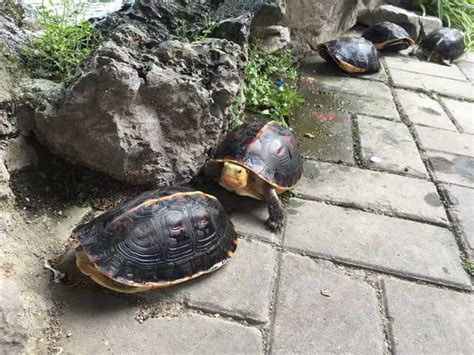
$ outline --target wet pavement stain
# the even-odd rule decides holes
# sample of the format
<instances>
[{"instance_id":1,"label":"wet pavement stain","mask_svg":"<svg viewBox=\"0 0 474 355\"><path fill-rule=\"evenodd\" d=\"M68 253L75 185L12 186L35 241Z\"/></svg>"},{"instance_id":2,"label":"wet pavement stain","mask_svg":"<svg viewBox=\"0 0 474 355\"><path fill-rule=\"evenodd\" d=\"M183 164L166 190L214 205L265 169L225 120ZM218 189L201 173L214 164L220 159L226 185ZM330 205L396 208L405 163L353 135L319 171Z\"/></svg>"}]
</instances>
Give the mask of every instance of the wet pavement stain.
<instances>
[{"instance_id":1,"label":"wet pavement stain","mask_svg":"<svg viewBox=\"0 0 474 355\"><path fill-rule=\"evenodd\" d=\"M420 106L420 110L427 113L431 115L441 116L441 113L434 109L429 107L424 107Z\"/></svg>"},{"instance_id":2,"label":"wet pavement stain","mask_svg":"<svg viewBox=\"0 0 474 355\"><path fill-rule=\"evenodd\" d=\"M428 193L425 197L424 199L427 204L434 207L438 207L442 206L442 204L439 197L436 193Z\"/></svg>"},{"instance_id":3,"label":"wet pavement stain","mask_svg":"<svg viewBox=\"0 0 474 355\"><path fill-rule=\"evenodd\" d=\"M439 172L458 175L471 181L474 181L474 159L472 158L459 156L455 157L451 160L447 158L439 156L431 158L434 169Z\"/></svg>"}]
</instances>

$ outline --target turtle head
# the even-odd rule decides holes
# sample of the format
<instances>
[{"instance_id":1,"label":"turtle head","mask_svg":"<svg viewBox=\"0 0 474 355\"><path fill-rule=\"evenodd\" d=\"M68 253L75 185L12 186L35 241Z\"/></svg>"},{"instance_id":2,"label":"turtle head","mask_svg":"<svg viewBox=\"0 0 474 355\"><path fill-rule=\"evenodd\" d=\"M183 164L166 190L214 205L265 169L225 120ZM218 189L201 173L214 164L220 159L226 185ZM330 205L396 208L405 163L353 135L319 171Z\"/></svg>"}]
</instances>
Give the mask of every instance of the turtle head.
<instances>
[{"instance_id":1,"label":"turtle head","mask_svg":"<svg viewBox=\"0 0 474 355\"><path fill-rule=\"evenodd\" d=\"M230 191L234 191L238 189L244 188L247 184L248 177L248 173L247 169L235 163L229 162L225 162L221 172L220 181L220 185Z\"/></svg>"}]
</instances>

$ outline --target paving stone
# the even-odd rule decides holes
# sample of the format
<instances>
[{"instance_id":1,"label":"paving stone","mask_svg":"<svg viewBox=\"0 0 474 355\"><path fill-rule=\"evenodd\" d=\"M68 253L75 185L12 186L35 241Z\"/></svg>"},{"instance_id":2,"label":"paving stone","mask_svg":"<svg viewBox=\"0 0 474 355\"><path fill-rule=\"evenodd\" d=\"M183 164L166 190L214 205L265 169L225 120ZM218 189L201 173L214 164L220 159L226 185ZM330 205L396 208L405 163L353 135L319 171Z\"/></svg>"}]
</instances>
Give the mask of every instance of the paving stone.
<instances>
[{"instance_id":1,"label":"paving stone","mask_svg":"<svg viewBox=\"0 0 474 355\"><path fill-rule=\"evenodd\" d=\"M463 234L468 245L471 257L474 259L474 215L473 211L474 201L474 189L473 189L450 185L445 185L444 188L449 192L449 199L452 205L452 210L457 218Z\"/></svg>"},{"instance_id":2,"label":"paving stone","mask_svg":"<svg viewBox=\"0 0 474 355\"><path fill-rule=\"evenodd\" d=\"M339 161L351 164L355 164L353 150L353 143L351 115L347 112L341 111L336 108L321 104L320 95L314 95L303 89L302 92L306 101L295 113L295 120L292 125L301 153L305 156L328 161L339 162Z\"/></svg>"},{"instance_id":3,"label":"paving stone","mask_svg":"<svg viewBox=\"0 0 474 355\"><path fill-rule=\"evenodd\" d=\"M308 64L301 66L300 71L302 75L306 76L310 76L319 80L324 80L328 77L339 77L352 78L354 77L346 73L341 70L337 66L327 62L318 55L316 54L309 60L307 60ZM357 79L370 80L380 81L386 83L388 82L388 78L383 68L377 73L367 74L361 74L357 75ZM360 37L361 33L360 35L354 34L356 37Z\"/></svg>"},{"instance_id":4,"label":"paving stone","mask_svg":"<svg viewBox=\"0 0 474 355\"><path fill-rule=\"evenodd\" d=\"M445 182L467 186L474 187L474 158L463 156L454 155L446 153L431 151L427 151L427 155L431 162L434 170L435 177L437 181Z\"/></svg>"},{"instance_id":5,"label":"paving stone","mask_svg":"<svg viewBox=\"0 0 474 355\"><path fill-rule=\"evenodd\" d=\"M398 57L385 57L384 59L389 70L399 70L421 74L425 74L427 75L446 78L455 80L466 81L466 78L462 71L456 66L447 66L423 61L413 60L397 56Z\"/></svg>"},{"instance_id":6,"label":"paving stone","mask_svg":"<svg viewBox=\"0 0 474 355\"><path fill-rule=\"evenodd\" d=\"M455 286L471 289L471 281L459 262L460 254L454 237L448 229L416 222L348 209L316 202L293 199L290 204L288 210L289 216L286 231L285 246L300 250L306 254L323 257L377 270Z\"/></svg>"},{"instance_id":7,"label":"paving stone","mask_svg":"<svg viewBox=\"0 0 474 355\"><path fill-rule=\"evenodd\" d=\"M474 104L472 103L455 100L443 98L443 102L459 124L462 128L465 133L474 134Z\"/></svg>"},{"instance_id":8,"label":"paving stone","mask_svg":"<svg viewBox=\"0 0 474 355\"><path fill-rule=\"evenodd\" d=\"M358 279L354 279L324 262L317 264L308 258L286 254L283 258L281 269L281 278L276 307L272 352L277 354L300 353L342 353L379 354L383 353L384 345L383 335L375 290L366 283Z\"/></svg>"},{"instance_id":9,"label":"paving stone","mask_svg":"<svg viewBox=\"0 0 474 355\"><path fill-rule=\"evenodd\" d=\"M251 354L262 354L262 335L257 329L244 326L240 324L219 319L190 313L176 314L172 319L163 316L156 318L150 318L141 324L134 320L138 309L132 306L124 299L101 295L94 292L76 290L65 299L67 303L61 321L64 332L61 347L65 354L102 354L107 353L128 354L215 354L245 352ZM70 337L64 337L68 333Z\"/></svg>"},{"instance_id":10,"label":"paving stone","mask_svg":"<svg viewBox=\"0 0 474 355\"><path fill-rule=\"evenodd\" d=\"M396 93L402 106L410 121L417 124L439 128L455 131L458 131L439 103L422 93L398 89Z\"/></svg>"},{"instance_id":11,"label":"paving stone","mask_svg":"<svg viewBox=\"0 0 474 355\"><path fill-rule=\"evenodd\" d=\"M432 90L441 94L451 96L473 100L474 98L474 88L469 82L465 82L427 75L403 71L401 70L394 69L390 70L395 87L407 88L428 91Z\"/></svg>"},{"instance_id":12,"label":"paving stone","mask_svg":"<svg viewBox=\"0 0 474 355\"><path fill-rule=\"evenodd\" d=\"M234 258L220 270L213 273L172 288L151 292L144 296L150 299L164 299L175 301L184 301L191 305L206 309L212 312L221 312L258 322L267 322L269 318L269 311L271 298L276 252L271 246L256 241L240 240Z\"/></svg>"},{"instance_id":13,"label":"paving stone","mask_svg":"<svg viewBox=\"0 0 474 355\"><path fill-rule=\"evenodd\" d=\"M357 119L359 128L361 143L362 155L367 165L385 170L403 173L424 178L428 177L425 166L422 160L415 143L408 129L403 123L368 117L366 116L358 116Z\"/></svg>"},{"instance_id":14,"label":"paving stone","mask_svg":"<svg viewBox=\"0 0 474 355\"><path fill-rule=\"evenodd\" d=\"M474 81L474 63L466 61L464 61L457 63L457 64L460 69L470 81Z\"/></svg>"},{"instance_id":15,"label":"paving stone","mask_svg":"<svg viewBox=\"0 0 474 355\"><path fill-rule=\"evenodd\" d=\"M392 321L393 335L395 352L402 354L471 354L474 347L474 338L471 333L474 328L474 298L472 294L466 294L390 279L386 279L384 283L389 317Z\"/></svg>"},{"instance_id":16,"label":"paving stone","mask_svg":"<svg viewBox=\"0 0 474 355\"><path fill-rule=\"evenodd\" d=\"M400 120L397 109L392 99L391 92L385 84L374 82L369 83L365 80L350 78L336 77L337 81L330 77L322 80L307 76L302 76L300 80L300 86L305 96L313 95L311 101L320 107L326 109L332 108L332 113L337 112L346 112L352 114L361 114L384 117L394 120ZM303 91L308 90L309 94ZM375 90L371 87L375 85Z\"/></svg>"},{"instance_id":17,"label":"paving stone","mask_svg":"<svg viewBox=\"0 0 474 355\"><path fill-rule=\"evenodd\" d=\"M447 217L434 184L423 180L385 173L371 171L327 163L306 161L304 175L296 189L297 192L311 198L315 198L349 205L358 206L365 209L388 214L395 214L411 218L447 224Z\"/></svg>"},{"instance_id":18,"label":"paving stone","mask_svg":"<svg viewBox=\"0 0 474 355\"><path fill-rule=\"evenodd\" d=\"M468 134L464 134L430 127L416 126L416 127L422 147L426 149L440 151L448 153L474 157L474 136Z\"/></svg>"}]
</instances>

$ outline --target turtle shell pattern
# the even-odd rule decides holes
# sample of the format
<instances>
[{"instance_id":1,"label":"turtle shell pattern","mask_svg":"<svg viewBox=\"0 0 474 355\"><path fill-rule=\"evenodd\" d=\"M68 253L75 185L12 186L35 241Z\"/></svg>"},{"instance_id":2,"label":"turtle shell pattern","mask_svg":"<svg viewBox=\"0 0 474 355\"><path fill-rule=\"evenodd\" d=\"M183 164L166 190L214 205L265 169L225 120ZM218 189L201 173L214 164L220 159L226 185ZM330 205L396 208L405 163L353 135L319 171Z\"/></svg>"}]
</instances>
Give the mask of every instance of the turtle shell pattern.
<instances>
[{"instance_id":1,"label":"turtle shell pattern","mask_svg":"<svg viewBox=\"0 0 474 355\"><path fill-rule=\"evenodd\" d=\"M385 21L374 25L365 30L362 37L368 40L373 43L378 50L397 51L403 50L408 48L415 43L405 29L398 25L390 22Z\"/></svg>"},{"instance_id":2,"label":"turtle shell pattern","mask_svg":"<svg viewBox=\"0 0 474 355\"><path fill-rule=\"evenodd\" d=\"M124 204L75 229L73 234L79 241L86 255L99 271L115 281L127 285L164 285L177 283L216 269L231 258L237 246L237 233L219 201L212 196L179 188L168 188L144 193Z\"/></svg>"},{"instance_id":3,"label":"turtle shell pattern","mask_svg":"<svg viewBox=\"0 0 474 355\"><path fill-rule=\"evenodd\" d=\"M268 122L256 122L245 125L229 134L223 142L218 146L215 156L214 161L219 162L233 162L242 166L248 169L273 186L282 189L290 189L295 185L301 177L303 172L303 161L294 136L290 131L274 121Z\"/></svg>"},{"instance_id":4,"label":"turtle shell pattern","mask_svg":"<svg viewBox=\"0 0 474 355\"><path fill-rule=\"evenodd\" d=\"M319 53L327 62L334 63L340 67L343 70L350 73L374 73L380 71L380 62L378 52L372 43L364 38L352 37L345 37L322 44L317 47Z\"/></svg>"},{"instance_id":5,"label":"turtle shell pattern","mask_svg":"<svg viewBox=\"0 0 474 355\"><path fill-rule=\"evenodd\" d=\"M461 56L465 50L465 42L463 33L455 29L447 28L441 28L430 33L427 37L423 39L420 45L424 53L429 61L439 61L437 62L447 61L452 62Z\"/></svg>"}]
</instances>

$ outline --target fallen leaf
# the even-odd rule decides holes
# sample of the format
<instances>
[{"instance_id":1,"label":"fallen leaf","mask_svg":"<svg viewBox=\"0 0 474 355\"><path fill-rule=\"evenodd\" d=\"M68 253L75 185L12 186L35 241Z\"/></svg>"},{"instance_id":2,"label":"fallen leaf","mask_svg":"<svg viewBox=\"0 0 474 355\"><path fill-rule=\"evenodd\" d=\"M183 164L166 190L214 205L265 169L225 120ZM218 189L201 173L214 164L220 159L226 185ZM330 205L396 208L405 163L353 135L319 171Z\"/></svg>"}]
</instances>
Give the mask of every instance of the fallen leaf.
<instances>
[{"instance_id":1,"label":"fallen leaf","mask_svg":"<svg viewBox=\"0 0 474 355\"><path fill-rule=\"evenodd\" d=\"M322 122L334 121L337 118L335 114L329 113L314 113L314 117L318 120Z\"/></svg>"},{"instance_id":2,"label":"fallen leaf","mask_svg":"<svg viewBox=\"0 0 474 355\"><path fill-rule=\"evenodd\" d=\"M315 137L315 135L311 133L305 133L304 136L306 138L314 139Z\"/></svg>"}]
</instances>

